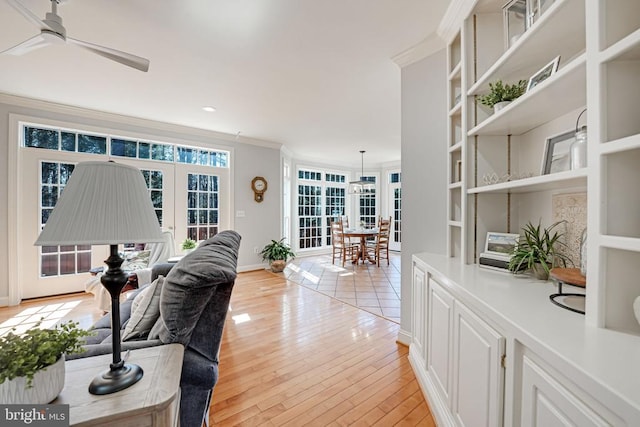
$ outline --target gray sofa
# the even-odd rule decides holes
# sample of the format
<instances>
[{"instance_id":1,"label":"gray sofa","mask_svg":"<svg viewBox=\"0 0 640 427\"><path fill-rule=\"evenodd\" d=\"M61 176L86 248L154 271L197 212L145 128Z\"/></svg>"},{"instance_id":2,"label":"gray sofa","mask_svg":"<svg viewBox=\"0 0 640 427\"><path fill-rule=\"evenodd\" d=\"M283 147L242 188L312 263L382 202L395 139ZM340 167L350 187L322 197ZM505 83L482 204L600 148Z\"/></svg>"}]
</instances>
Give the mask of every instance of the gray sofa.
<instances>
[{"instance_id":1,"label":"gray sofa","mask_svg":"<svg viewBox=\"0 0 640 427\"><path fill-rule=\"evenodd\" d=\"M129 298L120 306L121 328L123 332L122 351L172 343L182 343L185 349L181 380L180 427L201 427L209 406L213 389L218 379L218 355L230 298L236 276L237 258L241 237L236 231L223 231L201 243L196 250L187 255L176 264L159 264L152 268L152 280L162 276L153 289L154 295L158 295L160 315L149 330L144 330L134 338L126 339L124 332L131 317L133 298ZM72 359L112 353L110 318L108 314L96 322L93 327L95 334L87 339L84 352L68 356ZM143 292L142 287L135 292Z\"/></svg>"}]
</instances>

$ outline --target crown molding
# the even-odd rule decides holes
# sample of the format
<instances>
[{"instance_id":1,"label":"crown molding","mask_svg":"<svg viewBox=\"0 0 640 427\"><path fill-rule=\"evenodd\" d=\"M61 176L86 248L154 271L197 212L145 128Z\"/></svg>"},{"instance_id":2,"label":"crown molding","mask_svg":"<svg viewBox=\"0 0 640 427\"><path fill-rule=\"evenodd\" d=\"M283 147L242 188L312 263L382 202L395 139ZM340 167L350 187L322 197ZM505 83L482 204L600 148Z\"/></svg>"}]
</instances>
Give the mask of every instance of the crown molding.
<instances>
[{"instance_id":1,"label":"crown molding","mask_svg":"<svg viewBox=\"0 0 640 427\"><path fill-rule=\"evenodd\" d=\"M172 132L207 138L214 138L228 143L234 145L239 143L280 150L282 143L229 134L221 132L171 123L112 113L38 99L25 97L4 93L0 93L0 103L28 108L40 109L61 114L65 114L103 121L107 121L129 125L151 128L158 131Z\"/></svg>"},{"instance_id":2,"label":"crown molding","mask_svg":"<svg viewBox=\"0 0 640 427\"><path fill-rule=\"evenodd\" d=\"M391 58L400 68L403 68L421 60L446 47L445 41L436 33L432 33L419 43L396 55Z\"/></svg>"},{"instance_id":3,"label":"crown molding","mask_svg":"<svg viewBox=\"0 0 640 427\"><path fill-rule=\"evenodd\" d=\"M441 39L448 43L450 43L455 37L459 31L465 18L467 17L478 0L452 0L444 15L436 32Z\"/></svg>"}]
</instances>

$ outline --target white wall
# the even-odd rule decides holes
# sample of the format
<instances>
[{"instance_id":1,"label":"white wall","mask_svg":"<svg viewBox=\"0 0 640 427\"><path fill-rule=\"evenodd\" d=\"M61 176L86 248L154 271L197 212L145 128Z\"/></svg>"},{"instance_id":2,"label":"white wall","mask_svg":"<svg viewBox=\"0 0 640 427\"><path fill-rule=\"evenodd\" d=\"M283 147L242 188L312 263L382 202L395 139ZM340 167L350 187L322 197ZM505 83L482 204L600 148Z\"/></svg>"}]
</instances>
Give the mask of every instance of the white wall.
<instances>
[{"instance_id":1,"label":"white wall","mask_svg":"<svg viewBox=\"0 0 640 427\"><path fill-rule=\"evenodd\" d=\"M17 141L9 141L9 114L16 114L93 126L147 135L160 141L166 138L182 140L187 144L196 143L218 148L233 150L232 199L232 213L242 210L246 215L242 218L232 218L233 228L241 234L242 238L238 262L239 271L255 268L261 264L261 257L253 252L255 247L262 248L267 242L281 235L280 216L281 197L280 182L280 145L272 143L241 138L237 141L233 136L192 128L122 116L4 95L0 95L0 302L5 301L8 295L8 254L10 250L8 239L9 230L16 227L8 222L8 147ZM265 177L270 184L262 203L255 203L250 185L252 178L257 175Z\"/></svg>"},{"instance_id":2,"label":"white wall","mask_svg":"<svg viewBox=\"0 0 640 427\"><path fill-rule=\"evenodd\" d=\"M411 254L426 251L445 254L446 250L446 159L446 51L443 49L420 61L403 68L401 76L402 152L402 247L401 274L402 278L401 333L409 333L411 328Z\"/></svg>"}]
</instances>

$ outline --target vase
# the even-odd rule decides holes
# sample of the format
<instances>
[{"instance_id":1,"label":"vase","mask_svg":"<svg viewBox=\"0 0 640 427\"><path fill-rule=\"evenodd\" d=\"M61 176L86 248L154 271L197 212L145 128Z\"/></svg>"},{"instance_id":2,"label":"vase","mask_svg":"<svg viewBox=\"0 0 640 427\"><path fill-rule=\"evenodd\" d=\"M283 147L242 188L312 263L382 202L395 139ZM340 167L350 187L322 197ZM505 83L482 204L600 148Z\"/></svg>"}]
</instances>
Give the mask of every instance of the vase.
<instances>
[{"instance_id":1,"label":"vase","mask_svg":"<svg viewBox=\"0 0 640 427\"><path fill-rule=\"evenodd\" d=\"M27 388L27 377L18 377L11 380L5 380L0 386L0 404L46 404L54 401L64 387L65 371L65 359L63 355L53 364L36 372L33 378L32 387Z\"/></svg>"},{"instance_id":2,"label":"vase","mask_svg":"<svg viewBox=\"0 0 640 427\"><path fill-rule=\"evenodd\" d=\"M510 101L502 101L497 103L493 106L494 112L498 113L497 112L504 108L512 102Z\"/></svg>"},{"instance_id":3,"label":"vase","mask_svg":"<svg viewBox=\"0 0 640 427\"><path fill-rule=\"evenodd\" d=\"M549 274L544 268L541 264L534 264L532 268L532 271L536 279L545 281L548 280Z\"/></svg>"},{"instance_id":4,"label":"vase","mask_svg":"<svg viewBox=\"0 0 640 427\"><path fill-rule=\"evenodd\" d=\"M271 262L271 268L272 272L274 272L278 273L283 271L286 265L286 261L282 260L275 260Z\"/></svg>"}]
</instances>

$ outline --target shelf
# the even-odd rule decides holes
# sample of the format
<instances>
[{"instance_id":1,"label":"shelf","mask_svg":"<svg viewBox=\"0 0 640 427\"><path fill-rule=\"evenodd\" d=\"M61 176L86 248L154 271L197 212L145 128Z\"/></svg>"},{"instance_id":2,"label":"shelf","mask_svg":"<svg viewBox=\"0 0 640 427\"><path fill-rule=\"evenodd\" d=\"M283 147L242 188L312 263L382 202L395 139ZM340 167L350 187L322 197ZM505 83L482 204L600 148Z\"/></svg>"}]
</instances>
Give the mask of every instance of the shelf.
<instances>
[{"instance_id":1,"label":"shelf","mask_svg":"<svg viewBox=\"0 0 640 427\"><path fill-rule=\"evenodd\" d=\"M640 148L640 134L630 136L626 137L599 145L601 155L613 154L619 152L628 151Z\"/></svg>"},{"instance_id":2,"label":"shelf","mask_svg":"<svg viewBox=\"0 0 640 427\"><path fill-rule=\"evenodd\" d=\"M458 62L455 66L450 73L448 77L449 81L456 80L461 78L461 62Z\"/></svg>"},{"instance_id":3,"label":"shelf","mask_svg":"<svg viewBox=\"0 0 640 427\"><path fill-rule=\"evenodd\" d=\"M455 116L457 116L461 115L462 105L461 101L460 103L459 101L448 113L450 117Z\"/></svg>"},{"instance_id":4,"label":"shelf","mask_svg":"<svg viewBox=\"0 0 640 427\"><path fill-rule=\"evenodd\" d=\"M562 172L507 182L468 189L466 194L501 193L525 193L549 190L564 189L574 187L586 187L587 183L587 168L577 170Z\"/></svg>"},{"instance_id":5,"label":"shelf","mask_svg":"<svg viewBox=\"0 0 640 427\"><path fill-rule=\"evenodd\" d=\"M640 252L640 238L624 237L607 235L603 235L601 238L601 245L604 247L623 250L636 252Z\"/></svg>"},{"instance_id":6,"label":"shelf","mask_svg":"<svg viewBox=\"0 0 640 427\"><path fill-rule=\"evenodd\" d=\"M448 221L448 225L451 227L455 227L460 228L462 227L462 222L460 221Z\"/></svg>"},{"instance_id":7,"label":"shelf","mask_svg":"<svg viewBox=\"0 0 640 427\"><path fill-rule=\"evenodd\" d=\"M449 153L453 153L456 152L461 151L462 147L462 141L458 141L448 149Z\"/></svg>"},{"instance_id":8,"label":"shelf","mask_svg":"<svg viewBox=\"0 0 640 427\"><path fill-rule=\"evenodd\" d=\"M601 62L608 62L614 60L640 60L640 29L637 30L608 48L601 53Z\"/></svg>"},{"instance_id":9,"label":"shelf","mask_svg":"<svg viewBox=\"0 0 640 427\"><path fill-rule=\"evenodd\" d=\"M489 83L497 79L501 79L506 82L516 82L521 79L527 79L556 56L561 55L560 65L585 49L585 39L576 35L585 34L585 8L584 1L578 0L557 1L541 16L539 20L520 37L517 42L506 51L478 80L468 91L469 96L487 92Z\"/></svg>"},{"instance_id":10,"label":"shelf","mask_svg":"<svg viewBox=\"0 0 640 427\"><path fill-rule=\"evenodd\" d=\"M534 128L574 109L586 105L586 70L585 61L587 56L583 53L569 64L497 113L494 114L468 132L468 136L481 135L520 135Z\"/></svg>"},{"instance_id":11,"label":"shelf","mask_svg":"<svg viewBox=\"0 0 640 427\"><path fill-rule=\"evenodd\" d=\"M462 187L462 182L458 181L460 182L450 183L448 186L449 190L458 189Z\"/></svg>"}]
</instances>

